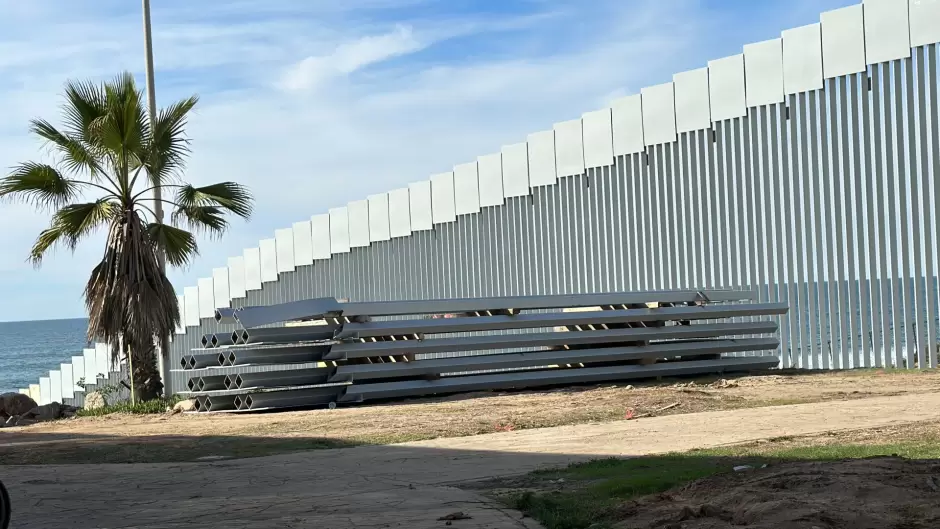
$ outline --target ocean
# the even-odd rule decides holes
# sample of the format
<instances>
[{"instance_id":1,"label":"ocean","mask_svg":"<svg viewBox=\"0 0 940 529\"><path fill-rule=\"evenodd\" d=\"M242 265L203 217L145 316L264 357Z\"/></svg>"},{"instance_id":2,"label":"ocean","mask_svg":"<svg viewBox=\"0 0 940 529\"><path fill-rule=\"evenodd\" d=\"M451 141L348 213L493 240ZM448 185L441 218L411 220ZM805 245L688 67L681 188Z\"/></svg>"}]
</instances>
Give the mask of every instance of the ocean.
<instances>
[{"instance_id":1,"label":"ocean","mask_svg":"<svg viewBox=\"0 0 940 529\"><path fill-rule=\"evenodd\" d=\"M79 356L86 345L87 318L78 319L20 322L0 322L0 393L15 391L37 383L40 376L47 376L50 369L57 369L61 363L69 363L72 356Z\"/></svg>"}]
</instances>

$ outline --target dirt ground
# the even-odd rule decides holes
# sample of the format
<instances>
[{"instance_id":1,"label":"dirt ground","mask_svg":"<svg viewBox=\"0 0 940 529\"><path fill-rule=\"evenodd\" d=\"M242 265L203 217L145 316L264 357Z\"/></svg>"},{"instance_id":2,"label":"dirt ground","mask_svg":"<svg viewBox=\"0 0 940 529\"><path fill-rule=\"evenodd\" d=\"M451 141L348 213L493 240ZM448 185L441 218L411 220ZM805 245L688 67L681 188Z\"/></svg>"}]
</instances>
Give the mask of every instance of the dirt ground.
<instances>
[{"instance_id":1,"label":"dirt ground","mask_svg":"<svg viewBox=\"0 0 940 529\"><path fill-rule=\"evenodd\" d=\"M454 521L452 526L467 529L516 529L535 526L520 514L485 498L471 485L499 479L565 471L568 465L643 464L644 472L626 474L632 482L663 475L660 467L649 467L649 462L677 458L669 455L682 452L680 464L667 469L671 485L650 490L657 492L694 480L672 475L693 460L705 460L708 450L723 450L761 439L766 441L748 449L755 452L783 443L801 444L795 436L813 435L820 443L831 442L823 432L832 431L835 440L849 429L883 428L883 435L922 435L910 425L937 422L940 392L907 395L645 418L635 421L621 421L425 441L389 446L364 446L351 449L319 450L261 458L162 464L0 466L0 478L9 486L14 504L14 526L20 529L126 527L130 524L143 529L182 527L260 529L274 527L408 527L434 529L447 525L439 518L463 511L472 519ZM929 450L880 449L879 455L898 453L906 456L937 457L936 443ZM782 469L778 460L751 475ZM884 525L891 529L909 529L936 525ZM189 451L203 444L207 438L190 438ZM154 448L127 442L139 452L150 452ZM624 490L605 487L607 494L622 497ZM718 471L728 472L732 467L725 462ZM566 528L587 529L592 522ZM836 527L815 523L801 527ZM728 452L739 459L755 457ZM617 477L625 474L615 467Z\"/></svg>"},{"instance_id":2,"label":"dirt ground","mask_svg":"<svg viewBox=\"0 0 940 529\"><path fill-rule=\"evenodd\" d=\"M149 456L181 461L217 454L223 445L230 457L243 457L354 444L381 444L564 425L618 421L644 417L802 403L865 398L937 391L940 386L940 371L865 371L809 373L788 372L724 379L668 380L641 385L609 385L524 392L485 393L334 409L256 414L167 415L149 416L116 415L72 419L29 427L0 430L0 461L11 463L72 462L141 462L128 446L124 452L111 450L103 461L89 445L147 443ZM201 450L173 450L176 445L192 446L192 437L199 437ZM30 445L43 445L31 456ZM165 452L154 448L161 444L167 445Z\"/></svg>"},{"instance_id":3,"label":"dirt ground","mask_svg":"<svg viewBox=\"0 0 940 529\"><path fill-rule=\"evenodd\" d=\"M683 488L636 502L633 517L616 527L624 529L729 529L743 525L756 529L802 529L815 527L830 529L928 529L940 526L940 459L916 460L891 457L877 457L857 460L810 462L784 462L751 472L726 474L698 481ZM748 452L757 455L810 447L887 446L903 443L923 444L926 452L936 452L926 447L940 443L940 422L922 422L888 427L828 433L810 436L772 439L741 447Z\"/></svg>"},{"instance_id":4,"label":"dirt ground","mask_svg":"<svg viewBox=\"0 0 940 529\"><path fill-rule=\"evenodd\" d=\"M623 461L614 471L596 467L585 471L549 471L468 485L510 505L516 505L520 494L535 494L542 497L559 498L557 505L570 505L591 510L605 521L597 527L627 529L731 529L743 526L756 529L920 529L940 527L940 451L940 421L927 421L872 428L826 432L813 435L776 437L714 450L695 450L679 454ZM667 491L594 508L591 500L603 501L607 497L631 496L632 487L646 485L665 475L700 472L717 475L696 480ZM637 474L629 484L618 480ZM556 520L549 527L569 526Z\"/></svg>"},{"instance_id":5,"label":"dirt ground","mask_svg":"<svg viewBox=\"0 0 940 529\"><path fill-rule=\"evenodd\" d=\"M890 457L836 462L790 462L751 472L730 473L700 480L678 490L642 499L623 506L625 521L615 527L624 529L730 529L743 526L754 529L914 529L940 527L940 461L915 461Z\"/></svg>"}]
</instances>

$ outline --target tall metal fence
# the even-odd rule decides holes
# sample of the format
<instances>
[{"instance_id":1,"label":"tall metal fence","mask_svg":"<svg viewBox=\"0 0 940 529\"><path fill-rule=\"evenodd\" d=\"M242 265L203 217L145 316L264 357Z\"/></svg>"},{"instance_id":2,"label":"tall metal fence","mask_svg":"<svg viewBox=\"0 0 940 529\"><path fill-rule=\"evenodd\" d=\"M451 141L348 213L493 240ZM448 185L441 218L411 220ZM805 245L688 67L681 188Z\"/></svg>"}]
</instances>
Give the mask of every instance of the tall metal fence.
<instances>
[{"instance_id":1,"label":"tall metal fence","mask_svg":"<svg viewBox=\"0 0 940 529\"><path fill-rule=\"evenodd\" d=\"M937 367L937 352L940 181L940 147L937 44L940 40L940 0L868 0L863 4L823 13L820 23L784 31L780 38L744 46L743 53L709 62L707 67L675 75L672 81L615 101L607 108L590 112L422 182L348 204L276 232L179 295L185 323L176 334L166 368L173 369L205 333L225 330L211 319L216 307L259 305L330 295L355 301L592 292L673 288L746 287L758 290L760 301L784 301L792 308L781 322L781 359L786 368ZM187 376L171 372L169 389L183 391Z\"/></svg>"},{"instance_id":2,"label":"tall metal fence","mask_svg":"<svg viewBox=\"0 0 940 529\"><path fill-rule=\"evenodd\" d=\"M940 1L870 0L863 4L822 14L821 23L785 31L780 38L745 46L742 54L709 62L707 68L677 74L672 82L653 87L545 131L424 182L350 204L280 231L183 293L187 325L175 339L171 364L217 326L206 318L216 306L266 304L320 296L335 296L356 301L706 287L750 287L758 291L761 301L787 301L792 309L781 323L783 365L802 368L933 367L937 362L937 207L940 203L937 50L940 33ZM173 374L171 387L182 388L183 374Z\"/></svg>"}]
</instances>

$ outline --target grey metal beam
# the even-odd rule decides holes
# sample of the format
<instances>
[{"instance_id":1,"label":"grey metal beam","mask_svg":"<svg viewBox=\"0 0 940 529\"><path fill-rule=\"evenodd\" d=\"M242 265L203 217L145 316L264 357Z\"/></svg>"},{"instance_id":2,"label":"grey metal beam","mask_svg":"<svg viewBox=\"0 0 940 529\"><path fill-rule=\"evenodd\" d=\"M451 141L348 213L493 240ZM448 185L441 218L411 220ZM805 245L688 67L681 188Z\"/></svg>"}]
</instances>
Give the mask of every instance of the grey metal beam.
<instances>
[{"instance_id":1,"label":"grey metal beam","mask_svg":"<svg viewBox=\"0 0 940 529\"><path fill-rule=\"evenodd\" d=\"M315 385L327 383L337 368L316 368L309 369L267 372L250 373L227 375L226 389L255 389L275 387Z\"/></svg>"},{"instance_id":2,"label":"grey metal beam","mask_svg":"<svg viewBox=\"0 0 940 529\"><path fill-rule=\"evenodd\" d=\"M236 338L235 343L239 345L245 345L265 343L272 344L298 342L313 342L333 339L336 330L339 326L333 325L317 325L313 326L284 327L270 328L261 328L233 331L232 336Z\"/></svg>"},{"instance_id":3,"label":"grey metal beam","mask_svg":"<svg viewBox=\"0 0 940 529\"><path fill-rule=\"evenodd\" d=\"M729 353L777 350L780 342L775 338L740 339L685 342L673 342L641 346L570 350L558 350L482 355L379 364L370 364L339 366L329 381L333 383L422 376L475 371L607 362L615 362L683 356L705 356Z\"/></svg>"},{"instance_id":4,"label":"grey metal beam","mask_svg":"<svg viewBox=\"0 0 940 529\"><path fill-rule=\"evenodd\" d=\"M338 340L398 335L430 334L541 328L560 326L594 326L638 322L717 319L737 317L779 315L787 313L787 305L780 302L748 305L712 305L669 307L648 309L603 310L580 312L531 313L512 316L485 316L469 318L456 318L420 320L399 320L347 324L335 334Z\"/></svg>"},{"instance_id":5,"label":"grey metal beam","mask_svg":"<svg viewBox=\"0 0 940 529\"><path fill-rule=\"evenodd\" d=\"M642 366L638 365L614 367L559 369L461 377L449 377L440 379L369 384L349 386L338 402L361 402L368 400L492 389L506 389L581 383L714 373L736 372L768 369L779 365L779 358L775 356L725 358L718 360L664 363Z\"/></svg>"},{"instance_id":6,"label":"grey metal beam","mask_svg":"<svg viewBox=\"0 0 940 529\"><path fill-rule=\"evenodd\" d=\"M232 366L255 364L284 364L314 362L322 360L324 356L330 349L331 345L322 345L318 346L281 346L246 348L231 348L226 350L227 363Z\"/></svg>"},{"instance_id":7,"label":"grey metal beam","mask_svg":"<svg viewBox=\"0 0 940 529\"><path fill-rule=\"evenodd\" d=\"M235 315L236 308L220 308L215 310L215 319L217 323L227 325L234 325L239 323L235 318L234 313Z\"/></svg>"},{"instance_id":8,"label":"grey metal beam","mask_svg":"<svg viewBox=\"0 0 940 529\"><path fill-rule=\"evenodd\" d=\"M575 294L551 296L522 296L483 298L363 302L342 303L330 298L320 298L267 306L246 307L235 310L235 318L246 329L274 323L339 316L347 317L416 315L442 313L479 312L510 310L541 310L574 307L652 303L686 303L698 301L724 302L731 301L743 301L755 299L754 292L746 290L715 289L711 290L670 290L593 294Z\"/></svg>"},{"instance_id":9,"label":"grey metal beam","mask_svg":"<svg viewBox=\"0 0 940 529\"><path fill-rule=\"evenodd\" d=\"M205 402L204 411L209 412L232 410L236 409L235 398L234 396L224 395L219 396L209 396L205 397L204 402Z\"/></svg>"},{"instance_id":10,"label":"grey metal beam","mask_svg":"<svg viewBox=\"0 0 940 529\"><path fill-rule=\"evenodd\" d=\"M305 319L319 319L325 316L342 314L342 304L334 298L315 298L306 300L263 306L253 306L236 309L232 314L237 323L246 328L250 328L268 324ZM221 323L227 318L227 312L217 310L215 316L217 321Z\"/></svg>"},{"instance_id":11,"label":"grey metal beam","mask_svg":"<svg viewBox=\"0 0 940 529\"><path fill-rule=\"evenodd\" d=\"M184 391L178 394L194 399L228 396L234 396L243 398L249 394L257 394L275 392L292 391L310 389L320 389L326 387L334 388L337 392L350 385L347 383L342 383L330 384L323 383L319 384L289 385L260 388L248 387L241 389L237 389L226 390L226 389L201 392ZM236 409L238 409L239 401L236 401Z\"/></svg>"},{"instance_id":12,"label":"grey metal beam","mask_svg":"<svg viewBox=\"0 0 940 529\"><path fill-rule=\"evenodd\" d=\"M203 354L184 356L181 362L184 370L190 370L201 369L209 367L216 367L225 365L226 358L224 354L218 353L212 353L210 354Z\"/></svg>"},{"instance_id":13,"label":"grey metal beam","mask_svg":"<svg viewBox=\"0 0 940 529\"><path fill-rule=\"evenodd\" d=\"M611 305L632 305L644 303L691 303L697 301L709 301L716 302L753 300L755 295L751 290L664 290L645 292L616 292L600 294L576 294L553 296L520 296L499 298L451 299L440 300L346 303L343 307L343 316L395 316L463 312L481 312L503 310L540 310Z\"/></svg>"},{"instance_id":14,"label":"grey metal beam","mask_svg":"<svg viewBox=\"0 0 940 529\"><path fill-rule=\"evenodd\" d=\"M204 335L200 340L200 342L206 349L222 347L236 344L233 333L221 332L223 333L213 333Z\"/></svg>"},{"instance_id":15,"label":"grey metal beam","mask_svg":"<svg viewBox=\"0 0 940 529\"><path fill-rule=\"evenodd\" d=\"M323 356L323 360L337 360L406 354L437 353L554 346L565 346L674 339L712 338L735 335L774 333L777 329L776 322L754 322L726 323L695 325L677 325L665 327L616 329L573 332L556 332L504 335L477 336L391 342L349 343L337 344Z\"/></svg>"},{"instance_id":16,"label":"grey metal beam","mask_svg":"<svg viewBox=\"0 0 940 529\"><path fill-rule=\"evenodd\" d=\"M316 406L326 405L336 402L345 389L345 386L334 386L330 387L315 388L251 394L241 397L242 404L239 409L254 410L273 408L282 408Z\"/></svg>"},{"instance_id":17,"label":"grey metal beam","mask_svg":"<svg viewBox=\"0 0 940 529\"><path fill-rule=\"evenodd\" d=\"M226 375L218 375L216 376L194 377L189 380L187 384L191 392L204 392L225 389Z\"/></svg>"}]
</instances>

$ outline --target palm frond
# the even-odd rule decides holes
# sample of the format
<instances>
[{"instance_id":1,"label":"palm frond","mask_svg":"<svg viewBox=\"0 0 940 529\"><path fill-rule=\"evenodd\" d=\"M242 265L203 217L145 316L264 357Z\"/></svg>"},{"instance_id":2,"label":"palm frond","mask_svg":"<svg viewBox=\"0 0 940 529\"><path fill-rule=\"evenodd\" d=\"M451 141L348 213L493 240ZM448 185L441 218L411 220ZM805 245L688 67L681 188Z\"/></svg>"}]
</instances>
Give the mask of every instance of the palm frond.
<instances>
[{"instance_id":1,"label":"palm frond","mask_svg":"<svg viewBox=\"0 0 940 529\"><path fill-rule=\"evenodd\" d=\"M54 214L50 226L39 235L30 252L30 260L35 266L39 266L48 251L57 245L61 244L74 251L80 241L100 227L116 218L118 211L118 205L107 199L102 199L91 203L66 205Z\"/></svg>"},{"instance_id":2,"label":"palm frond","mask_svg":"<svg viewBox=\"0 0 940 529\"><path fill-rule=\"evenodd\" d=\"M159 111L153 122L152 133L148 150L147 170L151 186L158 186L169 181L182 170L190 151L190 142L185 133L188 115L198 102L198 97L194 96L175 103Z\"/></svg>"},{"instance_id":3,"label":"palm frond","mask_svg":"<svg viewBox=\"0 0 940 529\"><path fill-rule=\"evenodd\" d=\"M18 200L42 209L59 208L78 197L80 193L80 182L65 177L58 171L49 165L32 162L27 162L15 168L10 175L0 180L0 199Z\"/></svg>"},{"instance_id":4,"label":"palm frond","mask_svg":"<svg viewBox=\"0 0 940 529\"><path fill-rule=\"evenodd\" d=\"M140 166L146 157L144 152L145 138L149 135L148 122L144 110L141 93L137 88L133 78L128 72L104 85L104 113L89 124L89 133L95 143L112 155L114 159L115 170L121 174L117 175L121 181L127 178L126 172Z\"/></svg>"},{"instance_id":5,"label":"palm frond","mask_svg":"<svg viewBox=\"0 0 940 529\"><path fill-rule=\"evenodd\" d=\"M103 89L99 84L88 81L72 81L66 84L65 90L66 104L62 107L66 133L91 148L94 144L89 133L89 128L92 122L106 113Z\"/></svg>"},{"instance_id":6,"label":"palm frond","mask_svg":"<svg viewBox=\"0 0 940 529\"><path fill-rule=\"evenodd\" d=\"M171 222L176 225L185 225L191 230L198 233L205 233L213 237L220 237L227 231L229 224L225 218L223 210L216 206L200 206L194 205L186 207L179 207L171 214Z\"/></svg>"},{"instance_id":7,"label":"palm frond","mask_svg":"<svg viewBox=\"0 0 940 529\"><path fill-rule=\"evenodd\" d=\"M60 154L63 165L70 171L88 173L92 178L96 179L103 171L99 161L89 146L83 143L80 139L60 131L47 121L40 119L33 119L30 125L30 131L43 139Z\"/></svg>"},{"instance_id":8,"label":"palm frond","mask_svg":"<svg viewBox=\"0 0 940 529\"><path fill-rule=\"evenodd\" d=\"M176 198L176 202L182 209L194 206L215 206L222 210L233 213L243 218L249 218L252 212L253 198L250 192L242 185L232 182L219 183L197 188L190 185L185 185L179 188Z\"/></svg>"},{"instance_id":9,"label":"palm frond","mask_svg":"<svg viewBox=\"0 0 940 529\"><path fill-rule=\"evenodd\" d=\"M166 262L175 267L182 267L188 265L199 253L197 242L192 233L176 227L161 223L149 223L146 228L149 239L154 245L166 257Z\"/></svg>"}]
</instances>

